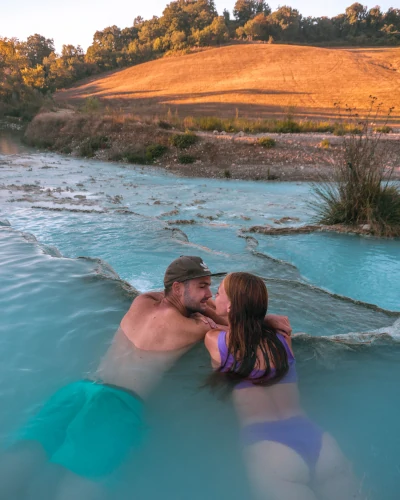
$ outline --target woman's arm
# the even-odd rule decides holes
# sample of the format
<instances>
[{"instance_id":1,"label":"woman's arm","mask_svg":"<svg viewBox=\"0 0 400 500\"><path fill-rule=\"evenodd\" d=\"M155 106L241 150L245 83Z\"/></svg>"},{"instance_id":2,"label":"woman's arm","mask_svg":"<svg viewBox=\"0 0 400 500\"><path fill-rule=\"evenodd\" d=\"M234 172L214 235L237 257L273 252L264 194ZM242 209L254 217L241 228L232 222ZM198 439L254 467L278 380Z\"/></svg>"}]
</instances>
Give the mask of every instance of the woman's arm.
<instances>
[{"instance_id":1,"label":"woman's arm","mask_svg":"<svg viewBox=\"0 0 400 500\"><path fill-rule=\"evenodd\" d=\"M221 364L221 358L218 346L218 338L221 330L215 329L207 332L205 338L205 346L209 353L211 358L211 362L214 369L219 368Z\"/></svg>"}]
</instances>

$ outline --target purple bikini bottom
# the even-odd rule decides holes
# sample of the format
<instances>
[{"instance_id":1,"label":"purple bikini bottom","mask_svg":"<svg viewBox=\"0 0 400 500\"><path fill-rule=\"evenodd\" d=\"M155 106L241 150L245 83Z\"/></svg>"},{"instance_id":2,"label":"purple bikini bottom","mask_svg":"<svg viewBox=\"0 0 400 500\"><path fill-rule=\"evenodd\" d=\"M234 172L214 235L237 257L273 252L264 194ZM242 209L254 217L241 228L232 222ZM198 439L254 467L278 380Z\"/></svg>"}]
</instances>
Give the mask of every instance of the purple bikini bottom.
<instances>
[{"instance_id":1,"label":"purple bikini bottom","mask_svg":"<svg viewBox=\"0 0 400 500\"><path fill-rule=\"evenodd\" d=\"M311 472L313 473L321 451L323 431L319 427L304 416L296 416L291 418L283 420L269 421L251 424L243 428L243 437L245 445L250 445L264 440L280 443L292 449L301 456L310 468Z\"/></svg>"}]
</instances>

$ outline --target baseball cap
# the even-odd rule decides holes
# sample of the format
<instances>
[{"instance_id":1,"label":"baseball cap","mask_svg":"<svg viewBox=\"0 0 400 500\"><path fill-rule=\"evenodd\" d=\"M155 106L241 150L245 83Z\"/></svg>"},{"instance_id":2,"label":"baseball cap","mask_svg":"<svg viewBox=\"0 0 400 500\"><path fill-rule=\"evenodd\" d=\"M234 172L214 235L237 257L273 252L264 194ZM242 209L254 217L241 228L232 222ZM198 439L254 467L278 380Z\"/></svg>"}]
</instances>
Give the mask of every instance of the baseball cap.
<instances>
[{"instance_id":1,"label":"baseball cap","mask_svg":"<svg viewBox=\"0 0 400 500\"><path fill-rule=\"evenodd\" d=\"M164 276L164 285L166 288L176 282L183 282L197 278L213 275L208 267L200 257L196 256L181 256L172 262L167 269Z\"/></svg>"}]
</instances>

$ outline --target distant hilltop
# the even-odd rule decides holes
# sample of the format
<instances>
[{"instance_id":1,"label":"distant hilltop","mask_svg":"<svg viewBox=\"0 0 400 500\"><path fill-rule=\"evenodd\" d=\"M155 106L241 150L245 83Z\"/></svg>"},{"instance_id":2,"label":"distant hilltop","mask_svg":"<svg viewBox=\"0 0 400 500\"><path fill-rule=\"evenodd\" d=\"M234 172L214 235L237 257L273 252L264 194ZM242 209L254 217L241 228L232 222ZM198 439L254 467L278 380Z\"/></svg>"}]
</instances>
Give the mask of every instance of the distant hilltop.
<instances>
[{"instance_id":1,"label":"distant hilltop","mask_svg":"<svg viewBox=\"0 0 400 500\"><path fill-rule=\"evenodd\" d=\"M44 103L44 97L57 90L68 87L80 80L103 72L138 65L166 56L185 55L208 48L225 46L229 44L290 44L331 47L353 46L364 47L370 46L389 47L400 46L400 8L389 8L385 13L377 6L370 9L357 2L346 8L344 13L331 18L325 17L304 17L298 10L285 5L273 11L264 0L236 0L232 14L225 9L220 16L213 0L176 0L166 6L161 17L153 16L149 21L137 16L131 25L122 29L114 25L95 32L92 43L85 53L81 47L68 44L63 45L60 55L55 52L54 40L35 33L25 41L0 37L0 113L31 119ZM335 73L328 61L327 70ZM289 84L291 77L286 75L286 79ZM374 87L368 92L375 93ZM346 86L352 82L344 82Z\"/></svg>"},{"instance_id":2,"label":"distant hilltop","mask_svg":"<svg viewBox=\"0 0 400 500\"><path fill-rule=\"evenodd\" d=\"M365 110L369 105L369 95L374 95L382 105L383 110L394 107L393 118L398 117L400 113L400 48L360 49L349 48L343 49L323 48L289 45L250 44L221 47L180 57L164 58L86 80L81 85L56 93L56 101L80 106L86 98L94 98L104 105L138 115L152 115L178 112L180 116L201 115L231 117L237 115L255 118L265 118L290 112L309 119L320 118L332 118L335 113L334 102Z\"/></svg>"}]
</instances>

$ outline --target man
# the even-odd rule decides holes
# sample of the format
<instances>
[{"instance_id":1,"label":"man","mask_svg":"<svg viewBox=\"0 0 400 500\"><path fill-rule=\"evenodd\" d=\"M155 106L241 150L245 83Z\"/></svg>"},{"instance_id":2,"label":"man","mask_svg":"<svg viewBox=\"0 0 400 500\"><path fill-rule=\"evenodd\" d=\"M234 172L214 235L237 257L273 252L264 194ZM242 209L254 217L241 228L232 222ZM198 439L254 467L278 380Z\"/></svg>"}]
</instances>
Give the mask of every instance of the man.
<instances>
[{"instance_id":1,"label":"man","mask_svg":"<svg viewBox=\"0 0 400 500\"><path fill-rule=\"evenodd\" d=\"M18 494L29 488L32 479L49 467L56 468L60 478L56 485L56 491L50 493L47 479L43 482L48 498L97 498L102 488L98 487L99 482L110 476L141 443L146 430L143 415L143 400L147 398L165 372L193 345L204 338L208 330L224 324L224 320L216 315L210 288L212 273L200 257L182 256L169 264L164 277L164 292L151 292L137 296L122 321L109 349L92 379L75 382L59 390L50 399L19 435L17 446L6 454L0 467L2 488L6 496L0 495L0 499L20 498ZM286 318L270 316L270 325L285 330L291 329ZM47 498L41 489L36 498Z\"/></svg>"}]
</instances>

